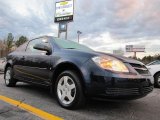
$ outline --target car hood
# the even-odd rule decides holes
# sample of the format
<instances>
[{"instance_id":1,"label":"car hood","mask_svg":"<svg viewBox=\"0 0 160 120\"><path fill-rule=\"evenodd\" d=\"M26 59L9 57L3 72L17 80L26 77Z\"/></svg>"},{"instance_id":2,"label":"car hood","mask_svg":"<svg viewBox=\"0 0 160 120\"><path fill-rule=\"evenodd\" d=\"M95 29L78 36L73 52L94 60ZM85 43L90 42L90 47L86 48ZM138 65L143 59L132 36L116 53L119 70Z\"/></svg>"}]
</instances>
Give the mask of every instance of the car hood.
<instances>
[{"instance_id":1,"label":"car hood","mask_svg":"<svg viewBox=\"0 0 160 120\"><path fill-rule=\"evenodd\" d=\"M125 57L112 54L108 53L99 52L95 51L87 51L83 50L85 51L81 50L71 49L67 49L66 51L65 49L65 54L71 54L77 56L88 56L86 57L91 58L95 56L110 56L115 58L125 63L129 63L138 64L145 65L141 62L130 58Z\"/></svg>"},{"instance_id":2,"label":"car hood","mask_svg":"<svg viewBox=\"0 0 160 120\"><path fill-rule=\"evenodd\" d=\"M102 55L106 56L104 55L109 56L110 56L115 58L123 62L128 63L139 64L144 65L142 62L135 60L131 58L129 58L122 56L112 54L100 52L97 52L97 54Z\"/></svg>"}]
</instances>

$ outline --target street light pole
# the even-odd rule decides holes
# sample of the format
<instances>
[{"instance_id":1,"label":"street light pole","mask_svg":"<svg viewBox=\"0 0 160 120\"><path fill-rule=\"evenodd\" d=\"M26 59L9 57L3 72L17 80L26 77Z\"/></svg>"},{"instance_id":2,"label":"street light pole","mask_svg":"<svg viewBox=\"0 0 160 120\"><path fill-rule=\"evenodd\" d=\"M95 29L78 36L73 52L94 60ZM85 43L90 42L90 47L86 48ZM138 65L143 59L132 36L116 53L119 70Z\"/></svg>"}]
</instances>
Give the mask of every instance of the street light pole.
<instances>
[{"instance_id":1,"label":"street light pole","mask_svg":"<svg viewBox=\"0 0 160 120\"><path fill-rule=\"evenodd\" d=\"M79 42L80 34L82 34L82 32L81 31L77 31L78 37L78 44Z\"/></svg>"}]
</instances>

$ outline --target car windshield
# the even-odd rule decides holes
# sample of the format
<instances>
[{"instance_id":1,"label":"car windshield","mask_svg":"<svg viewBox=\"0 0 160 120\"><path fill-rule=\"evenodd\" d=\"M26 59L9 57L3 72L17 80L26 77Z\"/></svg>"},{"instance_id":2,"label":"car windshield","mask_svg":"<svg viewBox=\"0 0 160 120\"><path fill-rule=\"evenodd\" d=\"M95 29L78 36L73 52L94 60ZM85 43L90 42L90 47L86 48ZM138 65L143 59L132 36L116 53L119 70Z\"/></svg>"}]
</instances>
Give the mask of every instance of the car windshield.
<instances>
[{"instance_id":1,"label":"car windshield","mask_svg":"<svg viewBox=\"0 0 160 120\"><path fill-rule=\"evenodd\" d=\"M74 49L88 51L94 51L88 47L85 46L77 43L73 41L69 40L59 39L61 38L55 38L54 40L56 44L60 47L64 49Z\"/></svg>"},{"instance_id":2,"label":"car windshield","mask_svg":"<svg viewBox=\"0 0 160 120\"><path fill-rule=\"evenodd\" d=\"M148 64L147 65L147 66L152 65L159 65L160 63L160 61L158 60L156 61L154 61Z\"/></svg>"}]
</instances>

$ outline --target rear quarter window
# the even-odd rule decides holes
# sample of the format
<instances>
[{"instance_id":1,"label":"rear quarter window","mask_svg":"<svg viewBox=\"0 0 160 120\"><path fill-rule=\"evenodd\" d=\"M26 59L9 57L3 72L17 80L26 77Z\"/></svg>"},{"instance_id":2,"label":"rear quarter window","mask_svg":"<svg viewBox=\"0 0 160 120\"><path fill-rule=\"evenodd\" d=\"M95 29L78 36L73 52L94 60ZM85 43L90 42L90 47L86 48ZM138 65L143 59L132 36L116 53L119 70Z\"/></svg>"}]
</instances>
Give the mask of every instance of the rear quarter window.
<instances>
[{"instance_id":1,"label":"rear quarter window","mask_svg":"<svg viewBox=\"0 0 160 120\"><path fill-rule=\"evenodd\" d=\"M18 52L24 52L26 49L28 42L25 43L19 47L14 51Z\"/></svg>"}]
</instances>

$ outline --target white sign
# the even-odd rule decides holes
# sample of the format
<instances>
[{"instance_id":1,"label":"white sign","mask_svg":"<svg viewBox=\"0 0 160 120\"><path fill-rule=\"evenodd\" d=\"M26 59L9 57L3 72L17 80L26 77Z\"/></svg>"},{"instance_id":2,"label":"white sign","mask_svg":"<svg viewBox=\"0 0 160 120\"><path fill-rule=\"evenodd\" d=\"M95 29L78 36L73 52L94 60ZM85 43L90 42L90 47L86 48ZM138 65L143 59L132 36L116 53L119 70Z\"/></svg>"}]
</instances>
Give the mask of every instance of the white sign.
<instances>
[{"instance_id":1,"label":"white sign","mask_svg":"<svg viewBox=\"0 0 160 120\"><path fill-rule=\"evenodd\" d=\"M145 52L145 46L141 45L126 45L126 52Z\"/></svg>"},{"instance_id":2,"label":"white sign","mask_svg":"<svg viewBox=\"0 0 160 120\"><path fill-rule=\"evenodd\" d=\"M74 1L72 0L68 0L64 1L56 2L55 11L55 22L69 21L73 21L74 7Z\"/></svg>"}]
</instances>

